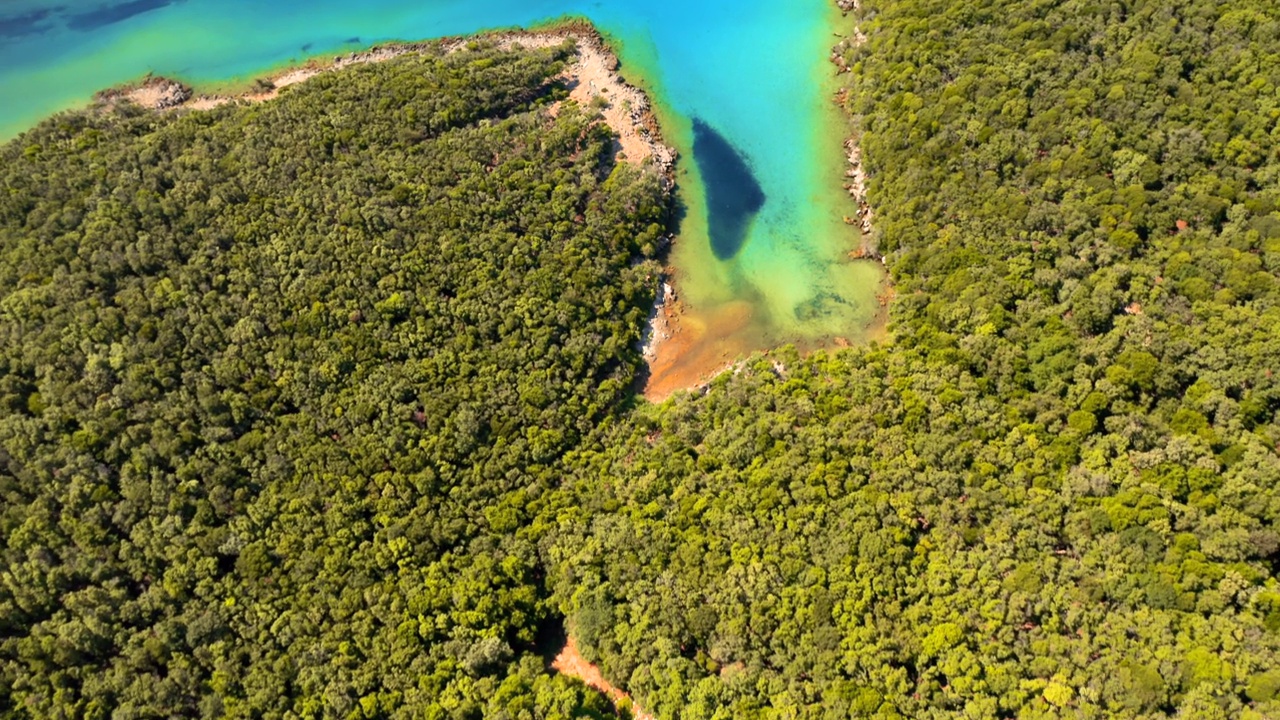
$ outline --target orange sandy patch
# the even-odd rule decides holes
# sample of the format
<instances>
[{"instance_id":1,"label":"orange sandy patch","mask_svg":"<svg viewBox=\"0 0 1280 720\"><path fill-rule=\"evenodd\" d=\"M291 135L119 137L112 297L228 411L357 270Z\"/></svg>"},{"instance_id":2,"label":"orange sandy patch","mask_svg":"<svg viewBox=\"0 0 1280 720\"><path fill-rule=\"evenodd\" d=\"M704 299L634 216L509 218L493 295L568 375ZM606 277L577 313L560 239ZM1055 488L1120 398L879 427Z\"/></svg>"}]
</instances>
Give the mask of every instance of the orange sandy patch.
<instances>
[{"instance_id":1,"label":"orange sandy patch","mask_svg":"<svg viewBox=\"0 0 1280 720\"><path fill-rule=\"evenodd\" d=\"M629 708L634 720L655 720L653 716L636 707L628 694L607 681L596 667L584 659L578 651L575 641L570 636L565 646L552 663L552 668L564 675L575 678L604 694L619 708Z\"/></svg>"},{"instance_id":2,"label":"orange sandy patch","mask_svg":"<svg viewBox=\"0 0 1280 720\"><path fill-rule=\"evenodd\" d=\"M750 303L743 301L730 302L712 309L706 313L687 313L679 301L663 303L655 328L661 328L663 333L657 338L649 360L649 377L643 392L644 397L652 402L660 402L678 390L699 387L733 366L736 361L753 350L745 342L743 330L751 321L752 309Z\"/></svg>"}]
</instances>

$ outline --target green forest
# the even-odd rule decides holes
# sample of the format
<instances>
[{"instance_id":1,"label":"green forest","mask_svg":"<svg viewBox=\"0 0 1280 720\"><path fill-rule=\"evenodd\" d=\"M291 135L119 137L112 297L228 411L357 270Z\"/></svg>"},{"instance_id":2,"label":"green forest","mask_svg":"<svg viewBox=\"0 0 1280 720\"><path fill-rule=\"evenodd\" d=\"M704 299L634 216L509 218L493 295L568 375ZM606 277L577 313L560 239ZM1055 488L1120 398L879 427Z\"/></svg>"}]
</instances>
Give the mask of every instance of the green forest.
<instances>
[{"instance_id":1,"label":"green forest","mask_svg":"<svg viewBox=\"0 0 1280 720\"><path fill-rule=\"evenodd\" d=\"M133 110L59 115L0 150L0 558L0 715L17 718L603 718L617 712L601 694L547 669L548 650L566 630L601 671L655 718L1189 718L1280 718L1280 3L1265 0L865 0L842 21L868 38L844 51L847 110L859 133L876 221L871 241L892 272L891 340L837 351L772 350L698 390L653 406L634 397L639 339L653 296L670 206L656 172L614 163L610 136L587 108L545 109L565 95L555 78L572 49L502 52L482 44L317 77L270 103L175 116Z\"/></svg>"},{"instance_id":2,"label":"green forest","mask_svg":"<svg viewBox=\"0 0 1280 720\"><path fill-rule=\"evenodd\" d=\"M544 670L537 637L551 615L533 524L564 474L563 455L628 398L658 266L648 258L665 223L666 201L656 174L614 164L611 136L585 112L564 108L553 121L542 107L565 93L554 81L572 48L516 53L481 48L454 54L436 52L320 76L273 102L177 116L126 108L111 116L64 114L3 149L0 246L0 532L5 537L0 578L0 714L26 718L595 717L609 708L603 697Z\"/></svg>"}]
</instances>

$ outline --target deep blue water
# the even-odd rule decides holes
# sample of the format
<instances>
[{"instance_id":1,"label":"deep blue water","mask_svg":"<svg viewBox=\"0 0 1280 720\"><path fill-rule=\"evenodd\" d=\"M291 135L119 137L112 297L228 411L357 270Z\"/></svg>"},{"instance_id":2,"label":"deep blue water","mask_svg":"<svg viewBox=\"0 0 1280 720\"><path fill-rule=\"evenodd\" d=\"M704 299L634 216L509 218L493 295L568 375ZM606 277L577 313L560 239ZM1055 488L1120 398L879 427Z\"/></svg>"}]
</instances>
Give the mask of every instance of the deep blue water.
<instances>
[{"instance_id":1,"label":"deep blue water","mask_svg":"<svg viewBox=\"0 0 1280 720\"><path fill-rule=\"evenodd\" d=\"M694 137L693 152L701 174L706 192L709 230L712 249L719 260L729 260L739 252L747 240L751 224L767 199L745 157L723 136L708 124L694 117L692 121Z\"/></svg>"}]
</instances>

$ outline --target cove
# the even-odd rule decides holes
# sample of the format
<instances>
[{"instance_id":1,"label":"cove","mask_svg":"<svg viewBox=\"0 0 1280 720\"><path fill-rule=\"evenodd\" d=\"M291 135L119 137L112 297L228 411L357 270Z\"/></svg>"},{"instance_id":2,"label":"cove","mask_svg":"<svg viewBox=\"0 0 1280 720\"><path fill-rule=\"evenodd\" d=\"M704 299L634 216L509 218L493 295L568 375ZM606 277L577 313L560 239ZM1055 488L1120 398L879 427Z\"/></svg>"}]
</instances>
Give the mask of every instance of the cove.
<instances>
[{"instance_id":1,"label":"cove","mask_svg":"<svg viewBox=\"0 0 1280 720\"><path fill-rule=\"evenodd\" d=\"M387 41L413 40L543 24L565 17L585 17L609 37L619 54L626 79L650 92L667 140L682 153L678 178L683 217L671 260L685 313L681 338L702 365L727 362L742 354L788 342L815 348L841 337L857 341L876 317L882 273L877 264L848 259L859 242L858 231L841 220L855 209L842 188L844 121L831 104L835 72L826 60L839 14L830 0L369 0L358 4L343 0L141 0L9 0L0 11L0 135L9 139L52 112L84 105L97 90L153 73L174 77L206 90L229 86L312 55L332 55Z\"/></svg>"}]
</instances>

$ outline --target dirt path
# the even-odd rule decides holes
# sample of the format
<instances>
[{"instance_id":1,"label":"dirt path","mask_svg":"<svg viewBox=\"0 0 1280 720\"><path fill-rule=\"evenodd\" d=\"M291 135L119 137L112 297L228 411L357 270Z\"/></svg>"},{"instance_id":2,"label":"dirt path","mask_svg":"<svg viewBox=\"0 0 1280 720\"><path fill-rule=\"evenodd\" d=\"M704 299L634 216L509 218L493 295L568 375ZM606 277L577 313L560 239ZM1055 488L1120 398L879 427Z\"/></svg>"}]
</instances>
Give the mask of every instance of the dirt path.
<instances>
[{"instance_id":1,"label":"dirt path","mask_svg":"<svg viewBox=\"0 0 1280 720\"><path fill-rule=\"evenodd\" d=\"M564 675L575 678L606 695L617 708L629 709L634 720L655 720L654 716L647 713L635 705L628 694L607 681L596 667L584 659L578 651L575 641L570 636L565 646L552 663L552 668Z\"/></svg>"}]
</instances>

